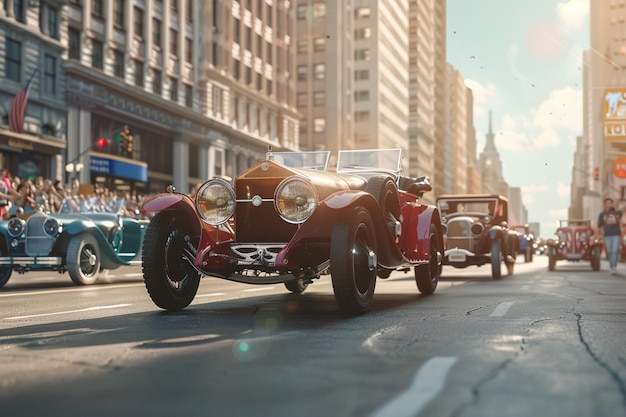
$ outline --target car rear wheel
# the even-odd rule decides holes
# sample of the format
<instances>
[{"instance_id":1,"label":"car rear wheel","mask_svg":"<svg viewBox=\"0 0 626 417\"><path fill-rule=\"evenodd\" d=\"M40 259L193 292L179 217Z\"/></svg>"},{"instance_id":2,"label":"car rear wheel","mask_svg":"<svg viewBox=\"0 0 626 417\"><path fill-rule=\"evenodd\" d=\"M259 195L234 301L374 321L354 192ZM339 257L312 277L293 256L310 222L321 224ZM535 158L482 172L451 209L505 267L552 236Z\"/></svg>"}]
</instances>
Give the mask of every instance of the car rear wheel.
<instances>
[{"instance_id":1,"label":"car rear wheel","mask_svg":"<svg viewBox=\"0 0 626 417\"><path fill-rule=\"evenodd\" d=\"M71 279L76 285L89 285L93 284L97 281L100 270L101 259L99 247L97 240L92 236L88 234L73 236L68 245L66 256L67 269Z\"/></svg>"},{"instance_id":2,"label":"car rear wheel","mask_svg":"<svg viewBox=\"0 0 626 417\"><path fill-rule=\"evenodd\" d=\"M549 271L553 271L555 270L556 262L556 252L555 248L550 247L549 249L548 247L548 269Z\"/></svg>"},{"instance_id":3,"label":"car rear wheel","mask_svg":"<svg viewBox=\"0 0 626 417\"><path fill-rule=\"evenodd\" d=\"M330 269L333 288L338 305L343 312L349 315L355 315L364 313L372 302L376 282L377 270L377 263L376 259L377 245L373 222L370 214L364 207L358 206L339 218L332 231L330 254Z\"/></svg>"},{"instance_id":4,"label":"car rear wheel","mask_svg":"<svg viewBox=\"0 0 626 417\"><path fill-rule=\"evenodd\" d=\"M502 257L501 244L500 240L493 240L491 246L491 264L492 278L496 280L501 279L501 269Z\"/></svg>"},{"instance_id":5,"label":"car rear wheel","mask_svg":"<svg viewBox=\"0 0 626 417\"><path fill-rule=\"evenodd\" d=\"M591 255L591 259L590 261L592 270L595 271L599 271L600 269L601 259L601 255L602 255L600 246L594 246L592 250Z\"/></svg>"},{"instance_id":6,"label":"car rear wheel","mask_svg":"<svg viewBox=\"0 0 626 417\"><path fill-rule=\"evenodd\" d=\"M178 213L165 211L158 214L152 219L146 231L143 245L142 264L145 285L152 300L157 306L166 310L176 311L181 310L188 306L194 298L198 290L200 279L200 274L185 256L185 251L189 250L189 246L197 247L198 239L188 221Z\"/></svg>"},{"instance_id":7,"label":"car rear wheel","mask_svg":"<svg viewBox=\"0 0 626 417\"><path fill-rule=\"evenodd\" d=\"M442 257L439 248L440 236L438 235L436 226L431 223L429 238L429 263L427 264L419 265L414 268L415 278L418 289L422 294L427 295L433 294L437 286L442 267L441 264Z\"/></svg>"},{"instance_id":8,"label":"car rear wheel","mask_svg":"<svg viewBox=\"0 0 626 417\"><path fill-rule=\"evenodd\" d=\"M1 266L0 269L0 287L4 286L8 281L12 274L12 267L8 266Z\"/></svg>"},{"instance_id":9,"label":"car rear wheel","mask_svg":"<svg viewBox=\"0 0 626 417\"><path fill-rule=\"evenodd\" d=\"M305 283L303 279L298 279L296 280L288 281L283 284L286 288L286 289L293 293L298 294L303 293L308 286L308 283Z\"/></svg>"}]
</instances>

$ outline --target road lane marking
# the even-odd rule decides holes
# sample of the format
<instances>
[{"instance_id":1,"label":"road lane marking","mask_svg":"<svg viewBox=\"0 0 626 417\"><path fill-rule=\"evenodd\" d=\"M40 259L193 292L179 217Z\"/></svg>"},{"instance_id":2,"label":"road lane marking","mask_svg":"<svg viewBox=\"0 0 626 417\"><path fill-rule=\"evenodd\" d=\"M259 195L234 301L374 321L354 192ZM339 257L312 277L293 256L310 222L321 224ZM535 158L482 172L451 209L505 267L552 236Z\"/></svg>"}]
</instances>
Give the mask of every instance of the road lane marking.
<instances>
[{"instance_id":1,"label":"road lane marking","mask_svg":"<svg viewBox=\"0 0 626 417\"><path fill-rule=\"evenodd\" d=\"M504 316L512 305L513 305L513 302L503 302L498 305L490 315L491 316L495 317Z\"/></svg>"},{"instance_id":2,"label":"road lane marking","mask_svg":"<svg viewBox=\"0 0 626 417\"><path fill-rule=\"evenodd\" d=\"M118 304L116 305L102 306L98 306L75 310L62 311L58 312L30 315L10 317L4 318L4 320L17 320L31 318L43 317L57 315L75 313L91 311L119 308L131 306L133 304Z\"/></svg>"},{"instance_id":3,"label":"road lane marking","mask_svg":"<svg viewBox=\"0 0 626 417\"><path fill-rule=\"evenodd\" d=\"M208 297L221 296L225 295L227 293L219 292L217 293L200 294L196 295L196 298L204 297Z\"/></svg>"},{"instance_id":4,"label":"road lane marking","mask_svg":"<svg viewBox=\"0 0 626 417\"><path fill-rule=\"evenodd\" d=\"M531 287L528 285L524 285L520 288L523 290L527 290Z\"/></svg>"},{"instance_id":5,"label":"road lane marking","mask_svg":"<svg viewBox=\"0 0 626 417\"><path fill-rule=\"evenodd\" d=\"M415 417L422 411L431 400L437 396L444 386L448 373L457 360L457 357L433 357L423 365L418 371L410 386L403 392L377 410L371 417Z\"/></svg>"},{"instance_id":6,"label":"road lane marking","mask_svg":"<svg viewBox=\"0 0 626 417\"><path fill-rule=\"evenodd\" d=\"M267 291L272 290L275 288L272 286L270 287L264 287L248 289L243 290L243 292L250 292Z\"/></svg>"},{"instance_id":7,"label":"road lane marking","mask_svg":"<svg viewBox=\"0 0 626 417\"><path fill-rule=\"evenodd\" d=\"M126 288L134 286L146 286L143 282L142 283L130 284L125 284L111 285L104 283L98 286L84 286L74 287L62 289L60 288L51 290L43 291L16 292L6 293L0 293L0 298L14 297L19 296L26 296L48 294L55 294L71 292L78 292L93 291L105 289Z\"/></svg>"}]
</instances>

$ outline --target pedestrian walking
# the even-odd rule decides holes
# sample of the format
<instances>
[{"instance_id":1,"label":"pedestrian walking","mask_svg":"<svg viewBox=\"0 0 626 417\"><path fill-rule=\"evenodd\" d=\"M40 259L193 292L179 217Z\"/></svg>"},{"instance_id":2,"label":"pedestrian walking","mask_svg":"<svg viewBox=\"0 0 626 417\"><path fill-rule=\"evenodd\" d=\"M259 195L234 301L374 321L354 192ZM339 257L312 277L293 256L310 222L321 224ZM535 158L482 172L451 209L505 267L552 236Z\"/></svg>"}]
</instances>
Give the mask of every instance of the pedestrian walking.
<instances>
[{"instance_id":1,"label":"pedestrian walking","mask_svg":"<svg viewBox=\"0 0 626 417\"><path fill-rule=\"evenodd\" d=\"M615 275L617 271L616 269L620 250L621 224L622 211L615 208L613 199L609 197L604 199L604 209L599 215L597 224L598 230L597 229L598 235L604 235L604 241L610 266L611 274Z\"/></svg>"}]
</instances>

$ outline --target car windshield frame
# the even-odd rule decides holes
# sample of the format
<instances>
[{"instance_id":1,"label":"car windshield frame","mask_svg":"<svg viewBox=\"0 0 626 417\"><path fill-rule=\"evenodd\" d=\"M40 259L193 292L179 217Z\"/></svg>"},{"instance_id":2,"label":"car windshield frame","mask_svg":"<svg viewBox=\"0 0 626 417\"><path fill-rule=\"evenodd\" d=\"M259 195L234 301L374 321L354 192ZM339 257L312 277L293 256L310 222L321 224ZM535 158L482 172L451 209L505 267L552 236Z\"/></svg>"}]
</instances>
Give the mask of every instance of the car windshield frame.
<instances>
[{"instance_id":1,"label":"car windshield frame","mask_svg":"<svg viewBox=\"0 0 626 417\"><path fill-rule=\"evenodd\" d=\"M337 173L377 173L381 172L392 175L395 178L399 178L402 172L402 164L403 152L401 148L392 148L388 149L347 150L339 150L336 168Z\"/></svg>"},{"instance_id":2,"label":"car windshield frame","mask_svg":"<svg viewBox=\"0 0 626 417\"><path fill-rule=\"evenodd\" d=\"M117 214L121 213L126 199L119 197L108 197L108 198L96 196L82 197L74 196L63 200L61 207L58 213L65 214L78 214L101 213L108 213Z\"/></svg>"},{"instance_id":3,"label":"car windshield frame","mask_svg":"<svg viewBox=\"0 0 626 417\"><path fill-rule=\"evenodd\" d=\"M473 197L471 198L446 198L438 199L436 203L437 207L441 214L442 218L445 218L455 214L460 214L475 215L479 214L495 218L496 216L495 210L501 202L497 197ZM454 203L458 209L459 204L463 204L465 208L464 210L459 210L449 211L450 203ZM486 204L487 210L483 211L481 210L477 210L471 205L477 203L482 204ZM493 204L493 210L489 209L492 202Z\"/></svg>"},{"instance_id":4,"label":"car windshield frame","mask_svg":"<svg viewBox=\"0 0 626 417\"><path fill-rule=\"evenodd\" d=\"M267 159L291 168L308 169L323 171L327 171L330 158L330 151L303 151L299 152L268 152L266 156Z\"/></svg>"}]
</instances>

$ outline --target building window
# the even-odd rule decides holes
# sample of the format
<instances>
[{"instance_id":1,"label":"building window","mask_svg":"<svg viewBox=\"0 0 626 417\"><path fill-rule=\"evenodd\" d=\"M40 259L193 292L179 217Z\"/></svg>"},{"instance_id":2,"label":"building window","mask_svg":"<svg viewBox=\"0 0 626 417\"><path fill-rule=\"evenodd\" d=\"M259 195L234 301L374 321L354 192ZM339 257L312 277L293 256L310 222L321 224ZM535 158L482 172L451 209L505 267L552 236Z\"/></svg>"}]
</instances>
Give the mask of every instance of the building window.
<instances>
[{"instance_id":1,"label":"building window","mask_svg":"<svg viewBox=\"0 0 626 417\"><path fill-rule=\"evenodd\" d=\"M218 43L214 40L212 43L212 62L214 66L220 65L221 62L219 53L220 51Z\"/></svg>"},{"instance_id":2,"label":"building window","mask_svg":"<svg viewBox=\"0 0 626 417\"><path fill-rule=\"evenodd\" d=\"M115 0L114 3L114 10L113 12L114 16L113 23L114 21L114 26L119 29L124 29L124 6L125 1L123 0Z\"/></svg>"},{"instance_id":3,"label":"building window","mask_svg":"<svg viewBox=\"0 0 626 417\"><path fill-rule=\"evenodd\" d=\"M369 70L356 70L355 73L355 79L356 81L363 80L369 80Z\"/></svg>"},{"instance_id":4,"label":"building window","mask_svg":"<svg viewBox=\"0 0 626 417\"><path fill-rule=\"evenodd\" d=\"M262 91L263 75L260 73L256 73L256 88L258 91Z\"/></svg>"},{"instance_id":5,"label":"building window","mask_svg":"<svg viewBox=\"0 0 626 417\"><path fill-rule=\"evenodd\" d=\"M321 106L325 105L325 91L315 91L313 95L313 102L314 106Z\"/></svg>"},{"instance_id":6,"label":"building window","mask_svg":"<svg viewBox=\"0 0 626 417\"><path fill-rule=\"evenodd\" d=\"M357 111L355 112L355 116L354 118L355 122L361 122L368 121L369 119L370 113L367 111Z\"/></svg>"},{"instance_id":7,"label":"building window","mask_svg":"<svg viewBox=\"0 0 626 417\"><path fill-rule=\"evenodd\" d=\"M297 80L300 81L305 81L307 78L308 67L305 65L301 65L297 67Z\"/></svg>"},{"instance_id":8,"label":"building window","mask_svg":"<svg viewBox=\"0 0 626 417\"><path fill-rule=\"evenodd\" d=\"M103 43L97 40L92 40L92 68L103 70Z\"/></svg>"},{"instance_id":9,"label":"building window","mask_svg":"<svg viewBox=\"0 0 626 417\"><path fill-rule=\"evenodd\" d=\"M7 37L5 42L6 52L5 75L6 78L15 81L19 82L21 79L21 43Z\"/></svg>"},{"instance_id":10,"label":"building window","mask_svg":"<svg viewBox=\"0 0 626 417\"><path fill-rule=\"evenodd\" d=\"M317 52L322 52L325 50L326 42L326 38L324 37L316 37L313 42L314 42L314 51Z\"/></svg>"},{"instance_id":11,"label":"building window","mask_svg":"<svg viewBox=\"0 0 626 417\"><path fill-rule=\"evenodd\" d=\"M46 54L44 55L43 88L44 92L50 94L54 95L56 92L56 59L50 55Z\"/></svg>"},{"instance_id":12,"label":"building window","mask_svg":"<svg viewBox=\"0 0 626 417\"><path fill-rule=\"evenodd\" d=\"M162 93L162 75L161 71L157 70L153 70L153 93L160 96Z\"/></svg>"},{"instance_id":13,"label":"building window","mask_svg":"<svg viewBox=\"0 0 626 417\"><path fill-rule=\"evenodd\" d=\"M296 11L297 17L298 20L302 20L306 19L307 9L307 5L305 4L299 4Z\"/></svg>"},{"instance_id":14,"label":"building window","mask_svg":"<svg viewBox=\"0 0 626 417\"><path fill-rule=\"evenodd\" d=\"M313 5L313 14L316 20L317 19L321 19L325 17L326 15L326 4L323 2L315 2Z\"/></svg>"},{"instance_id":15,"label":"building window","mask_svg":"<svg viewBox=\"0 0 626 417\"><path fill-rule=\"evenodd\" d=\"M223 90L219 87L213 85L212 90L212 105L213 115L218 116L223 115Z\"/></svg>"},{"instance_id":16,"label":"building window","mask_svg":"<svg viewBox=\"0 0 626 417\"><path fill-rule=\"evenodd\" d=\"M321 133L325 132L326 122L325 118L314 118L313 123L313 129L315 133Z\"/></svg>"},{"instance_id":17,"label":"building window","mask_svg":"<svg viewBox=\"0 0 626 417\"><path fill-rule=\"evenodd\" d=\"M366 39L370 39L371 37L371 30L368 26L364 28L356 29L355 32L355 39L359 40Z\"/></svg>"},{"instance_id":18,"label":"building window","mask_svg":"<svg viewBox=\"0 0 626 417\"><path fill-rule=\"evenodd\" d=\"M297 107L306 107L307 105L307 97L308 97L307 93L297 93L296 99L296 103Z\"/></svg>"},{"instance_id":19,"label":"building window","mask_svg":"<svg viewBox=\"0 0 626 417\"><path fill-rule=\"evenodd\" d=\"M20 22L21 23L25 23L26 21L26 7L25 0L13 0L13 9L16 21ZM12 1L10 0L4 0L7 1Z\"/></svg>"},{"instance_id":20,"label":"building window","mask_svg":"<svg viewBox=\"0 0 626 417\"><path fill-rule=\"evenodd\" d=\"M178 1L176 0L170 0L170 9L173 15L177 14L178 12Z\"/></svg>"},{"instance_id":21,"label":"building window","mask_svg":"<svg viewBox=\"0 0 626 417\"><path fill-rule=\"evenodd\" d=\"M104 0L92 0L92 15L99 18L103 18L104 14Z\"/></svg>"},{"instance_id":22,"label":"building window","mask_svg":"<svg viewBox=\"0 0 626 417\"><path fill-rule=\"evenodd\" d=\"M194 0L186 0L186 18L188 21L192 21L193 20L193 16L194 8L193 9L194 4Z\"/></svg>"},{"instance_id":23,"label":"building window","mask_svg":"<svg viewBox=\"0 0 626 417\"><path fill-rule=\"evenodd\" d=\"M314 73L314 79L318 80L322 80L325 79L325 64L321 63L319 64L315 64L313 69Z\"/></svg>"},{"instance_id":24,"label":"building window","mask_svg":"<svg viewBox=\"0 0 626 417\"><path fill-rule=\"evenodd\" d=\"M360 91L355 91L355 101L369 101L369 91L367 90L358 90Z\"/></svg>"},{"instance_id":25,"label":"building window","mask_svg":"<svg viewBox=\"0 0 626 417\"><path fill-rule=\"evenodd\" d=\"M178 102L178 81L176 78L170 77L169 83L170 85L170 100L175 101L173 102Z\"/></svg>"},{"instance_id":26,"label":"building window","mask_svg":"<svg viewBox=\"0 0 626 417\"><path fill-rule=\"evenodd\" d=\"M251 85L252 83L252 70L250 67L246 66L245 69L245 81L246 85Z\"/></svg>"},{"instance_id":27,"label":"building window","mask_svg":"<svg viewBox=\"0 0 626 417\"><path fill-rule=\"evenodd\" d=\"M234 42L239 44L241 43L241 39L240 35L241 31L241 23L239 19L235 19L234 23L234 29L233 38Z\"/></svg>"},{"instance_id":28,"label":"building window","mask_svg":"<svg viewBox=\"0 0 626 417\"><path fill-rule=\"evenodd\" d=\"M194 107L193 106L193 87L190 85L185 84L185 105L190 108Z\"/></svg>"},{"instance_id":29,"label":"building window","mask_svg":"<svg viewBox=\"0 0 626 417\"><path fill-rule=\"evenodd\" d=\"M125 66L124 65L124 53L120 51L114 50L113 54L114 56L114 76L124 79Z\"/></svg>"},{"instance_id":30,"label":"building window","mask_svg":"<svg viewBox=\"0 0 626 417\"><path fill-rule=\"evenodd\" d=\"M68 28L68 54L70 59L80 60L81 45L80 40L80 30L73 28Z\"/></svg>"},{"instance_id":31,"label":"building window","mask_svg":"<svg viewBox=\"0 0 626 417\"><path fill-rule=\"evenodd\" d=\"M368 49L356 49L354 54L356 55L354 57L355 61L369 60L370 58L370 50Z\"/></svg>"},{"instance_id":32,"label":"building window","mask_svg":"<svg viewBox=\"0 0 626 417\"><path fill-rule=\"evenodd\" d=\"M144 10L137 7L135 7L133 16L134 22L134 36L138 37L143 39L144 35Z\"/></svg>"},{"instance_id":33,"label":"building window","mask_svg":"<svg viewBox=\"0 0 626 417\"><path fill-rule=\"evenodd\" d=\"M233 77L236 79L234 80L239 80L241 76L241 64L240 60L234 59L233 62Z\"/></svg>"},{"instance_id":34,"label":"building window","mask_svg":"<svg viewBox=\"0 0 626 417\"><path fill-rule=\"evenodd\" d=\"M58 14L58 10L48 5L44 5L42 4L39 8L39 16L40 28L41 32L49 36L54 39L59 39L59 31Z\"/></svg>"},{"instance_id":35,"label":"building window","mask_svg":"<svg viewBox=\"0 0 626 417\"><path fill-rule=\"evenodd\" d=\"M371 14L371 11L370 7L360 7L355 10L355 18L358 19L365 19L369 18Z\"/></svg>"},{"instance_id":36,"label":"building window","mask_svg":"<svg viewBox=\"0 0 626 417\"><path fill-rule=\"evenodd\" d=\"M174 30L175 29L170 29L170 49L169 53L173 55L178 55L178 31Z\"/></svg>"},{"instance_id":37,"label":"building window","mask_svg":"<svg viewBox=\"0 0 626 417\"><path fill-rule=\"evenodd\" d=\"M144 62L135 60L135 78L134 76L135 85L139 87L143 87L144 85Z\"/></svg>"},{"instance_id":38,"label":"building window","mask_svg":"<svg viewBox=\"0 0 626 417\"><path fill-rule=\"evenodd\" d=\"M297 44L297 53L300 54L305 54L307 53L308 41L306 40L299 40Z\"/></svg>"},{"instance_id":39,"label":"building window","mask_svg":"<svg viewBox=\"0 0 626 417\"><path fill-rule=\"evenodd\" d=\"M161 21L157 19L153 19L152 36L152 42L154 46L162 47L161 46L161 26L162 22Z\"/></svg>"},{"instance_id":40,"label":"building window","mask_svg":"<svg viewBox=\"0 0 626 417\"><path fill-rule=\"evenodd\" d=\"M185 59L187 63L193 63L193 43L192 39L188 38L185 38Z\"/></svg>"}]
</instances>

